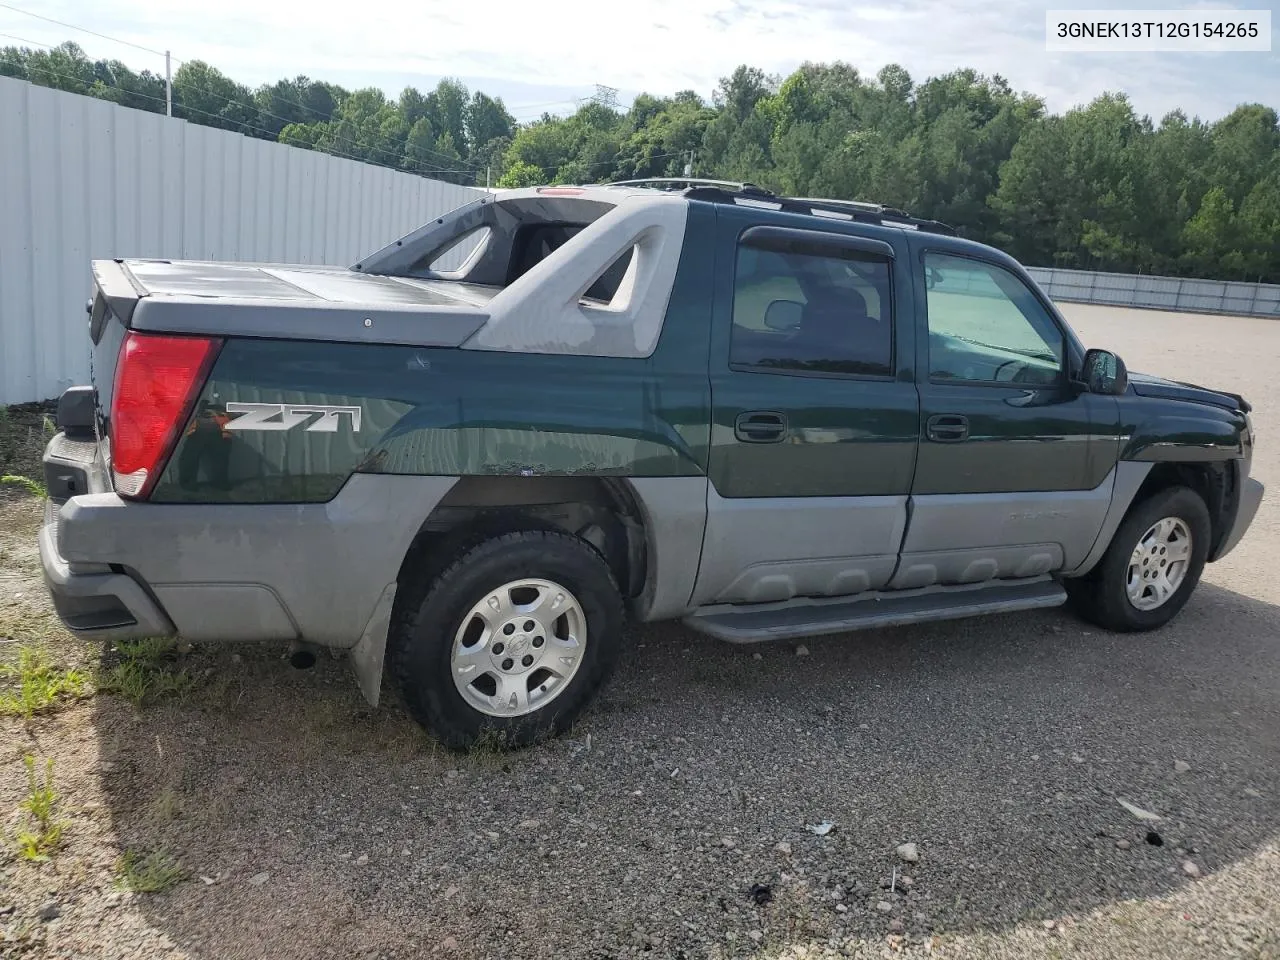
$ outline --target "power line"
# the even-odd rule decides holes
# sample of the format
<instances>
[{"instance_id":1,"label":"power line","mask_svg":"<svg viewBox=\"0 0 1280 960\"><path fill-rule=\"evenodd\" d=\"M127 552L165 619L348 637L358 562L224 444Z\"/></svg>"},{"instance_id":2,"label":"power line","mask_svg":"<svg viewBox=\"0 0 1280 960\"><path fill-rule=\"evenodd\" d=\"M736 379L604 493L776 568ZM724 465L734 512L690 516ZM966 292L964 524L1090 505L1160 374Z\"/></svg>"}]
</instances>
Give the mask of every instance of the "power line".
<instances>
[{"instance_id":1,"label":"power line","mask_svg":"<svg viewBox=\"0 0 1280 960\"><path fill-rule=\"evenodd\" d=\"M21 43L36 46L46 46L46 45L17 36L9 34L0 33L0 37L17 41ZM56 48L50 47L46 48L51 50Z\"/></svg>"},{"instance_id":2,"label":"power line","mask_svg":"<svg viewBox=\"0 0 1280 960\"><path fill-rule=\"evenodd\" d=\"M184 111L224 122L234 122L241 128L265 135L268 142L280 143L269 130L246 122L230 121L228 118L192 107L184 105ZM302 149L310 149L315 152L364 163L382 168L404 173L412 173L417 172L379 162L367 158L345 153L338 150L312 147ZM43 67L35 67L36 72L61 79L81 83L85 82L82 78L64 74ZM164 98L138 92L121 90L121 92L132 98L146 100L161 104L165 103ZM429 169L428 173L447 174L474 174L473 170L443 169ZM241 130L226 131L236 133ZM39 46L48 46L43 44L35 44ZM206 126L215 126L210 123ZM119 88L106 88L110 89L121 89ZM161 115L157 110L157 115Z\"/></svg>"},{"instance_id":3,"label":"power line","mask_svg":"<svg viewBox=\"0 0 1280 960\"><path fill-rule=\"evenodd\" d=\"M423 152L439 158L451 164L464 164L467 162L460 157L456 157L423 147L419 149ZM273 113L262 108L255 103L250 106L260 115L275 119L286 125L293 123L294 121ZM228 104L241 104L229 96L207 89L202 89L203 94L220 100ZM386 148L374 145L369 148L374 151L399 162L402 156ZM181 107L183 111L198 113L202 115L219 119L229 119L193 107L183 103ZM475 176L478 171L474 167L460 171L440 169L436 167L430 167L430 172L445 173L466 173ZM357 142L348 138L339 136L331 130L330 133L337 142L346 144L355 149L360 146ZM10 38L50 50L56 50L53 46L16 37ZM272 141L278 141L278 136L260 127L251 127L248 123L241 124L267 135ZM281 98L282 102L290 103L303 109L316 113L315 109ZM45 71L53 75L84 82L82 78L65 77L52 71ZM334 151L335 155L356 159L360 158ZM393 169L402 169L398 166L392 167L387 164L378 164L374 161L368 161L381 166L387 166ZM155 99L142 94L133 94L148 99ZM0 5L8 8L6 4L0 3Z\"/></svg>"},{"instance_id":4,"label":"power line","mask_svg":"<svg viewBox=\"0 0 1280 960\"><path fill-rule=\"evenodd\" d=\"M158 56L164 56L164 52L155 50L145 46L113 37L82 27L15 7L7 3L0 2L0 7L16 13L22 14L70 29L79 31L110 41L133 47Z\"/></svg>"},{"instance_id":5,"label":"power line","mask_svg":"<svg viewBox=\"0 0 1280 960\"><path fill-rule=\"evenodd\" d=\"M382 147L373 146L369 149L395 159L396 164L381 163L375 160L331 148L326 149L315 147L307 148L326 154L401 172L413 172L399 165L400 161L408 158ZM240 128L261 134L270 142L279 142L278 135L262 127L246 122L232 120L224 116L199 109L186 104L181 104L181 109L186 113L195 114L226 123L234 123ZM463 169L445 169L428 166L425 174L463 174L478 178L478 167L470 166ZM81 84L85 83L84 78L62 74L44 67L35 67L36 70L51 76ZM467 161L424 147L418 147L420 151L440 158L450 163L466 164ZM166 99L115 87L107 87L107 89L119 89L128 96L163 104ZM9 39L53 51L56 47L7 34L0 34ZM295 122L265 110L256 104L247 104L259 114L290 124ZM644 162L681 156L684 152L670 152L641 158ZM612 159L600 161L585 165L584 169L591 170L598 167L616 164L620 158L616 157ZM208 90L202 90L205 94L231 104L239 104L239 102L228 96ZM563 166L573 166L573 161L554 167L537 167L540 173L549 176L557 172ZM339 137L330 130L334 140L358 149L359 143L344 137ZM566 103L601 102L595 97L586 97L567 101L555 101L551 103ZM315 109L285 98L280 98L282 102L297 106L318 115ZM0 1L0 7L25 12L12 7ZM95 35L114 42L114 38L95 33ZM50 21L76 29L82 29L57 21ZM607 94L612 88L602 88Z\"/></svg>"},{"instance_id":6,"label":"power line","mask_svg":"<svg viewBox=\"0 0 1280 960\"><path fill-rule=\"evenodd\" d=\"M0 0L0 7L65 27L69 29L81 31L108 41L123 44L160 56L165 56L163 52L75 25L20 9ZM290 100L277 94L277 98L282 102L296 107L328 122L332 120L313 108L298 102ZM422 152L454 164L467 164L465 160L429 148L421 147ZM278 120L286 124L296 122L255 106L256 110L262 115ZM222 100L227 103L236 103L232 98L206 89L205 94ZM386 156L398 158L396 154L377 146L371 148ZM354 147L359 146L356 142L347 138L337 137L339 141L347 143ZM462 172L477 174L478 168L473 165L471 169ZM181 65L186 61L172 56L172 60ZM35 46L56 49L46 44L34 43ZM20 40L26 44L33 41Z\"/></svg>"}]
</instances>

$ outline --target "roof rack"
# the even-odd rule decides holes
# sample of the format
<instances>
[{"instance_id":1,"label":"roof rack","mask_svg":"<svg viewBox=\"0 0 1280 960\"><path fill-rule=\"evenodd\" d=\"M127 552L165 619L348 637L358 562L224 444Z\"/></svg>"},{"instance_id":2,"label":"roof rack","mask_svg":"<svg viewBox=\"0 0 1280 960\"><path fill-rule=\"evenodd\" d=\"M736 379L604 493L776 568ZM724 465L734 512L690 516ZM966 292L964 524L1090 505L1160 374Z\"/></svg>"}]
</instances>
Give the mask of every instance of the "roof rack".
<instances>
[{"instance_id":1,"label":"roof rack","mask_svg":"<svg viewBox=\"0 0 1280 960\"><path fill-rule=\"evenodd\" d=\"M939 221L917 218L897 208L861 201L820 198L797 198L781 196L749 182L724 181L698 178L678 178L666 177L613 182L605 185L651 188L681 193L685 198L715 203L742 203L752 206L763 206L788 212L883 225L955 236L955 228Z\"/></svg>"},{"instance_id":2,"label":"roof rack","mask_svg":"<svg viewBox=\"0 0 1280 960\"><path fill-rule=\"evenodd\" d=\"M862 201L827 198L805 197L792 198L799 202L824 204L825 205L836 205L847 208L862 210L869 213L886 214L901 217L911 217L908 213L901 209L877 203Z\"/></svg>"},{"instance_id":3,"label":"roof rack","mask_svg":"<svg viewBox=\"0 0 1280 960\"><path fill-rule=\"evenodd\" d=\"M693 187L682 192L686 198L716 203L738 203L741 199L749 205L766 205L785 212L812 215L832 219L842 219L940 234L956 235L955 228L939 221L914 217L899 209L865 202L819 198L795 198L776 195L758 189L747 191L731 191L716 187Z\"/></svg>"},{"instance_id":4,"label":"roof rack","mask_svg":"<svg viewBox=\"0 0 1280 960\"><path fill-rule=\"evenodd\" d=\"M757 194L773 196L766 190L749 182L720 180L700 178L659 177L610 182L604 185L650 188L676 192L697 187L723 188L746 194Z\"/></svg>"}]
</instances>

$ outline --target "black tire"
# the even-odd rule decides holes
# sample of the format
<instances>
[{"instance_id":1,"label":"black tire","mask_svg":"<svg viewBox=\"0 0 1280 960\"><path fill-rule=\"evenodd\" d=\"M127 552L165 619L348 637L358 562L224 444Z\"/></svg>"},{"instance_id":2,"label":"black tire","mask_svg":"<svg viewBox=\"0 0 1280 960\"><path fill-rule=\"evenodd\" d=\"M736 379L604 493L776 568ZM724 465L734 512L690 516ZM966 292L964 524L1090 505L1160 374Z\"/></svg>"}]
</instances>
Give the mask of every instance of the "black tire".
<instances>
[{"instance_id":1,"label":"black tire","mask_svg":"<svg viewBox=\"0 0 1280 960\"><path fill-rule=\"evenodd\" d=\"M610 677L619 653L623 622L622 600L614 578L604 558L588 543L565 533L536 530L502 534L469 546L430 582L422 584L399 603L388 640L388 667L413 718L451 749L465 749L483 741L504 747L524 747L568 729ZM539 578L557 582L573 593L585 614L587 639L581 662L562 692L541 709L516 717L495 717L469 704L454 684L450 659L455 635L472 606L500 585L525 578Z\"/></svg>"},{"instance_id":2,"label":"black tire","mask_svg":"<svg viewBox=\"0 0 1280 960\"><path fill-rule=\"evenodd\" d=\"M1117 529L1107 550L1099 564L1084 578L1068 579L1065 583L1074 608L1085 619L1107 629L1120 632L1148 631L1163 626L1179 613L1199 582L1206 560L1211 534L1211 520L1207 507L1200 496L1190 488L1181 486L1163 489L1133 507ZM1186 572L1179 586L1163 604L1151 610L1139 610L1129 599L1126 584L1129 561L1139 541L1152 525L1165 517L1177 517L1186 524L1191 534L1191 553Z\"/></svg>"}]
</instances>

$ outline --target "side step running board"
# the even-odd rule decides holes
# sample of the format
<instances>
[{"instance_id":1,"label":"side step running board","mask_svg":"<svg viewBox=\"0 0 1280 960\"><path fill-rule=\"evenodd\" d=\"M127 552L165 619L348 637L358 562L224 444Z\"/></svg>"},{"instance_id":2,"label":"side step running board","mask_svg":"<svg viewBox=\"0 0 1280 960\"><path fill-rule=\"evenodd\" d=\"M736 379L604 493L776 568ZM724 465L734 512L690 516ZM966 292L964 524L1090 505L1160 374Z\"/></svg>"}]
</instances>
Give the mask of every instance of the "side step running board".
<instances>
[{"instance_id":1,"label":"side step running board","mask_svg":"<svg viewBox=\"0 0 1280 960\"><path fill-rule=\"evenodd\" d=\"M949 587L931 587L918 590L872 594L856 598L801 600L752 605L719 605L703 608L684 618L683 623L691 628L728 642L745 643L820 635L1057 606L1067 599L1062 585L1047 576L1030 580Z\"/></svg>"}]
</instances>

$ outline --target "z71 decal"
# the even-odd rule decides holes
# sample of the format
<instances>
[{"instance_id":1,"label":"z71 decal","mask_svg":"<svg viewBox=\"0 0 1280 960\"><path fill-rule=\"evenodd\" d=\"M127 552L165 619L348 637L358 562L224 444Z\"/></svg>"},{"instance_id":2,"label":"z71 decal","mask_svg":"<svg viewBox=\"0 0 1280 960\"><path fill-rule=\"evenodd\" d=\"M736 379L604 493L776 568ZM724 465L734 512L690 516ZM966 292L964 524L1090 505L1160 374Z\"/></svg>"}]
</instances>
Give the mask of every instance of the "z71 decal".
<instances>
[{"instance_id":1,"label":"z71 decal","mask_svg":"<svg viewBox=\"0 0 1280 960\"><path fill-rule=\"evenodd\" d=\"M338 432L340 419L344 415L349 418L353 433L360 430L362 409L357 406L333 406L306 404L231 402L225 404L226 413L239 415L226 424L225 429L231 431L246 430L280 431L291 429L319 415L306 428L306 432Z\"/></svg>"}]
</instances>

